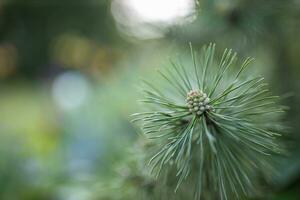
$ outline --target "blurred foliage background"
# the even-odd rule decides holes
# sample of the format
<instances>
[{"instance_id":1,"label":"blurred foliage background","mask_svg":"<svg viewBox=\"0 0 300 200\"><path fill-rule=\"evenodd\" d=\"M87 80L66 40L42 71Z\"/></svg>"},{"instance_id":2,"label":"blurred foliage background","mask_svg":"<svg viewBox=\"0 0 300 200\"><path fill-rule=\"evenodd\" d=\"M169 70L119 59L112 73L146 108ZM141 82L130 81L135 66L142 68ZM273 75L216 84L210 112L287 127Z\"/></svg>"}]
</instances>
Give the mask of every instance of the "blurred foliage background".
<instances>
[{"instance_id":1,"label":"blurred foliage background","mask_svg":"<svg viewBox=\"0 0 300 200\"><path fill-rule=\"evenodd\" d=\"M135 144L139 136L135 127L131 124L129 115L139 109L137 104L139 77L151 76L155 68L167 63L170 55L179 56L188 60L188 42L191 41L196 49L210 42L216 42L219 49L232 48L242 57L250 56L255 58L255 69L266 77L274 92L284 96L284 104L290 107L286 119L291 134L285 138L287 142L290 152L286 159L280 160L279 167L282 173L274 185L275 195L270 199L279 200L299 200L300 184L300 123L300 56L300 1L296 0L202 0L195 2L191 0L75 0L0 0L0 199L7 200L53 200L125 199L126 193L130 193L134 184L140 185L138 181L128 183L124 190L117 194L110 189L108 185L118 185L120 176L126 172L119 173L118 166L124 165L138 150ZM129 152L130 147L136 150Z\"/></svg>"}]
</instances>

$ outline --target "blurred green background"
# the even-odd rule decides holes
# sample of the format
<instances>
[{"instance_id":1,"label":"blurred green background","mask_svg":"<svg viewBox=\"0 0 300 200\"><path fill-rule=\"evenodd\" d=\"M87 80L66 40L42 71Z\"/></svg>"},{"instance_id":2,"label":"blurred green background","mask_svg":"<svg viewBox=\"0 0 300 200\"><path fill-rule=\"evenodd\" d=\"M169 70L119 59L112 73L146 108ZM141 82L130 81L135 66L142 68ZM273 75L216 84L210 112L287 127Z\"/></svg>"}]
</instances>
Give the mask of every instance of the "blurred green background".
<instances>
[{"instance_id":1,"label":"blurred green background","mask_svg":"<svg viewBox=\"0 0 300 200\"><path fill-rule=\"evenodd\" d=\"M250 56L255 58L254 69L264 75L275 93L284 96L284 104L290 107L286 119L290 134L285 137L290 152L286 159L280 160L281 175L274 185L274 200L300 200L300 124L300 39L300 0L201 0L197 2L190 0L30 0L0 0L0 200L77 200L106 199L99 193L111 193L102 185L117 178L115 167L129 156L128 148L133 146L139 136L136 129L130 122L130 115L138 110L138 87L140 77L152 76L154 69L167 63L170 56L182 55L182 59L188 59L188 44L191 41L197 50L204 44L214 41L219 49L232 48L243 58Z\"/></svg>"}]
</instances>

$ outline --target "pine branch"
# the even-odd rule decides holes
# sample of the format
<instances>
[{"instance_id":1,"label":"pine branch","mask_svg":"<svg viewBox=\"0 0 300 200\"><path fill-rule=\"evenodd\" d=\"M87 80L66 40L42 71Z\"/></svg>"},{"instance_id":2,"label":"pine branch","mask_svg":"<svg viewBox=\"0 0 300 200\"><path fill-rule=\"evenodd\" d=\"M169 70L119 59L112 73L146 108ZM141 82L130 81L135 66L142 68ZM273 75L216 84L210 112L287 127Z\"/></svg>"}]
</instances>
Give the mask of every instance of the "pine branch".
<instances>
[{"instance_id":1,"label":"pine branch","mask_svg":"<svg viewBox=\"0 0 300 200\"><path fill-rule=\"evenodd\" d=\"M271 127L280 126L279 114L284 112L283 106L278 105L279 97L271 95L262 77L252 77L245 74L245 70L253 59L247 58L237 70L237 54L226 48L219 62L215 56L215 44L209 44L206 48L204 46L197 62L195 53L190 45L192 65L183 66L172 61L170 66L159 73L168 85L169 91L161 90L159 86L154 86L147 81L144 90L144 98L141 102L154 105L154 109L147 112L133 114L134 120L140 122L143 132L153 140L157 151L150 160L151 171L157 176L168 171L175 169L178 182L174 189L177 191L183 183L192 181L195 186L195 199L202 199L208 196L213 199L241 199L245 197L255 195L259 190L257 174L271 173L273 169L270 163L275 154L281 154L283 150L280 144L280 132Z\"/></svg>"}]
</instances>

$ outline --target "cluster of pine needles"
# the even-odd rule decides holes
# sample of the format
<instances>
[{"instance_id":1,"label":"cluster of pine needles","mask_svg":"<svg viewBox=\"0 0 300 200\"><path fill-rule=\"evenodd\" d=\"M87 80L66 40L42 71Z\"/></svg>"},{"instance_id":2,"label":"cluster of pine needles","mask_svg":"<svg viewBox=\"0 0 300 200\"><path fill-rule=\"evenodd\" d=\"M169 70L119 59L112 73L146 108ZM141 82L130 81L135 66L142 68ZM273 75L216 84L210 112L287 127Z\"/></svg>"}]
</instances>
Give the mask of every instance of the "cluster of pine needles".
<instances>
[{"instance_id":1,"label":"cluster of pine needles","mask_svg":"<svg viewBox=\"0 0 300 200\"><path fill-rule=\"evenodd\" d=\"M152 139L156 150L149 162L152 172L157 176L168 171L175 169L178 182L175 188L176 192L184 182L193 181L195 199L215 199L225 200L230 199L240 199L256 195L259 190L258 179L261 174L274 174L272 159L283 151L280 142L281 116L285 109L278 104L279 97L272 95L262 77L256 76L248 68L252 58L246 58L242 63L237 58L237 54L226 48L221 56L215 55L215 44L210 44L203 47L199 55L190 46L192 63L184 65L180 62L170 61L170 65L158 72L165 85L151 84L156 81L144 81L143 92L145 97L140 101L150 105L148 111L134 114L134 121L140 122L143 133Z\"/></svg>"}]
</instances>

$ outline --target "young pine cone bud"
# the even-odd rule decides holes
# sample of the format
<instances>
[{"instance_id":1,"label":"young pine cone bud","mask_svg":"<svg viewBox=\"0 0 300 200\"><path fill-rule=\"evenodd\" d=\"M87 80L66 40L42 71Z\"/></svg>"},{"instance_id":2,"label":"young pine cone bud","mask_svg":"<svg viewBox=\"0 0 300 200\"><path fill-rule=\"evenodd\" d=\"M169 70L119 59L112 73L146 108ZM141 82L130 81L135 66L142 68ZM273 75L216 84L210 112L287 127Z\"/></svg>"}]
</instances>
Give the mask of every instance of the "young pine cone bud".
<instances>
[{"instance_id":1,"label":"young pine cone bud","mask_svg":"<svg viewBox=\"0 0 300 200\"><path fill-rule=\"evenodd\" d=\"M189 108L189 112L198 115L202 115L205 111L209 111L213 109L212 108L209 104L210 98L206 96L208 95L199 90L192 90L188 92L186 100L188 108Z\"/></svg>"}]
</instances>

